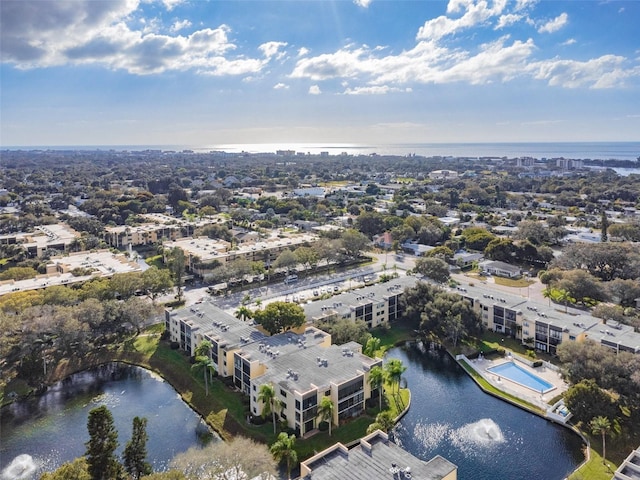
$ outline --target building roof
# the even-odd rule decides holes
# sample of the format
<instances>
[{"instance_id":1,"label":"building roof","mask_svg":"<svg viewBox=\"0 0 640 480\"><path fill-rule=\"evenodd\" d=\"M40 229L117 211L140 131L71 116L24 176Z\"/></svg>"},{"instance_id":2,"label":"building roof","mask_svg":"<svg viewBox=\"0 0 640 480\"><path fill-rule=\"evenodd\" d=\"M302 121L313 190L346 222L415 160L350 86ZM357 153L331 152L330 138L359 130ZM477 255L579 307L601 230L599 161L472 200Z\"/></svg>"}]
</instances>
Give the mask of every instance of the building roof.
<instances>
[{"instance_id":1,"label":"building roof","mask_svg":"<svg viewBox=\"0 0 640 480\"><path fill-rule=\"evenodd\" d=\"M361 346L354 341L343 345L333 345L326 347L315 345L306 348L301 347L287 355L278 356L271 361L265 374L255 379L256 385L271 383L292 392L296 391L301 394L314 389L324 390L329 388L331 383L340 384L354 378L359 372L364 373L376 365L381 365L381 360L368 357L361 353Z\"/></svg>"},{"instance_id":2,"label":"building roof","mask_svg":"<svg viewBox=\"0 0 640 480\"><path fill-rule=\"evenodd\" d=\"M311 320L325 317L331 315L336 315L343 316L351 313L351 310L363 305L370 303L376 303L384 301L391 296L403 292L405 288L414 286L417 280L414 276L403 276L391 281L344 292L325 300L319 300L303 305L306 317Z\"/></svg>"},{"instance_id":3,"label":"building roof","mask_svg":"<svg viewBox=\"0 0 640 480\"><path fill-rule=\"evenodd\" d=\"M439 455L428 461L424 461L414 456L389 440L386 434L379 430L361 439L356 447L348 449L342 444L338 443L301 463L301 478L305 480L403 480L413 478L423 480L440 480L458 470L457 466Z\"/></svg>"}]
</instances>

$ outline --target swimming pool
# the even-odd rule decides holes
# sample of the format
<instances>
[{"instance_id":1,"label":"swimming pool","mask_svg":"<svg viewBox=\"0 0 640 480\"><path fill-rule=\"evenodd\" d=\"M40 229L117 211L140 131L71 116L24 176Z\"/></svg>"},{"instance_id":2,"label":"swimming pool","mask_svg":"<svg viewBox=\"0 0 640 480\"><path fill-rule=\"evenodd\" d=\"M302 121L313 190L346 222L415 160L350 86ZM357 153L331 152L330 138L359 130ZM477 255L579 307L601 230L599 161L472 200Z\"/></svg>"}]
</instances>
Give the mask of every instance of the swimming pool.
<instances>
[{"instance_id":1,"label":"swimming pool","mask_svg":"<svg viewBox=\"0 0 640 480\"><path fill-rule=\"evenodd\" d=\"M511 361L486 369L490 372L525 387L540 393L545 393L554 389L554 385L533 374Z\"/></svg>"}]
</instances>

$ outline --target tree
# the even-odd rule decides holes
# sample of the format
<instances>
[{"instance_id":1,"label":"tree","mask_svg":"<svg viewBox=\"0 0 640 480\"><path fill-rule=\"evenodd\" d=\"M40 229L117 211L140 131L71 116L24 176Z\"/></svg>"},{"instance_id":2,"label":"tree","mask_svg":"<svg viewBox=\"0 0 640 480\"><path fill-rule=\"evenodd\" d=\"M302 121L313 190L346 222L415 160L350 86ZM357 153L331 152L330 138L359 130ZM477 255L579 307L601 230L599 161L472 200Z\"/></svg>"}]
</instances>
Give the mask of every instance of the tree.
<instances>
[{"instance_id":1,"label":"tree","mask_svg":"<svg viewBox=\"0 0 640 480\"><path fill-rule=\"evenodd\" d=\"M177 297L180 301L182 297L183 278L186 268L186 261L183 250L178 247L174 247L169 251L168 262L169 269L174 284L177 288Z\"/></svg>"},{"instance_id":2,"label":"tree","mask_svg":"<svg viewBox=\"0 0 640 480\"><path fill-rule=\"evenodd\" d=\"M244 321L253 318L253 312L246 305L242 305L236 310L235 315L235 317Z\"/></svg>"},{"instance_id":3,"label":"tree","mask_svg":"<svg viewBox=\"0 0 640 480\"><path fill-rule=\"evenodd\" d=\"M279 462L284 461L286 462L287 474L289 480L291 479L291 474L292 464L297 463L298 459L297 453L295 449L295 440L296 438L294 434L289 435L283 432L279 434L279 436L275 443L271 445L270 450L275 459Z\"/></svg>"},{"instance_id":4,"label":"tree","mask_svg":"<svg viewBox=\"0 0 640 480\"><path fill-rule=\"evenodd\" d=\"M369 244L369 239L363 234L355 230L350 229L345 231L342 235L341 239L342 241L342 247L347 257L354 259L358 259L361 253Z\"/></svg>"},{"instance_id":5,"label":"tree","mask_svg":"<svg viewBox=\"0 0 640 480\"><path fill-rule=\"evenodd\" d=\"M152 467L146 460L147 453L146 444L148 440L148 435L146 431L147 419L135 416L133 420L133 427L131 440L126 445L123 454L124 467L126 471L134 480L138 480L143 476L152 473Z\"/></svg>"},{"instance_id":6,"label":"tree","mask_svg":"<svg viewBox=\"0 0 640 480\"><path fill-rule=\"evenodd\" d=\"M371 336L367 341L363 349L363 353L368 356L374 358L376 352L380 349L381 341L379 338ZM345 341L340 343L346 343Z\"/></svg>"},{"instance_id":7,"label":"tree","mask_svg":"<svg viewBox=\"0 0 640 480\"><path fill-rule=\"evenodd\" d=\"M377 212L363 212L356 218L356 225L358 230L370 238L383 232L385 228L385 224L383 215Z\"/></svg>"},{"instance_id":8,"label":"tree","mask_svg":"<svg viewBox=\"0 0 640 480\"><path fill-rule=\"evenodd\" d=\"M329 436L331 436L331 431L333 420L333 415L335 407L333 402L331 401L330 397L323 396L318 407L318 415L322 421L327 421L329 426Z\"/></svg>"},{"instance_id":9,"label":"tree","mask_svg":"<svg viewBox=\"0 0 640 480\"><path fill-rule=\"evenodd\" d=\"M171 272L166 269L159 269L154 266L149 268L142 273L142 284L147 294L151 299L154 304L159 296L164 294L170 290L173 286L173 282L171 276Z\"/></svg>"},{"instance_id":10,"label":"tree","mask_svg":"<svg viewBox=\"0 0 640 480\"><path fill-rule=\"evenodd\" d=\"M261 402L263 406L262 411L262 416L263 418L270 414L272 415L272 419L274 431L274 435L276 432L276 407L275 403L277 399L276 398L276 392L274 387L270 384L264 384L260 386L257 398L259 402Z\"/></svg>"},{"instance_id":11,"label":"tree","mask_svg":"<svg viewBox=\"0 0 640 480\"><path fill-rule=\"evenodd\" d=\"M85 454L87 458L88 471L92 480L111 480L120 478L122 473L122 468L115 455L115 451L118 445L117 438L118 434L114 427L113 418L111 413L105 405L90 410L87 426L90 439L85 445L87 449Z\"/></svg>"},{"instance_id":12,"label":"tree","mask_svg":"<svg viewBox=\"0 0 640 480\"><path fill-rule=\"evenodd\" d=\"M195 363L192 368L203 368L203 373L205 385L205 395L208 396L208 381L211 369L215 366L214 365L210 355L212 344L207 340L203 340L198 346L195 351Z\"/></svg>"},{"instance_id":13,"label":"tree","mask_svg":"<svg viewBox=\"0 0 640 480\"><path fill-rule=\"evenodd\" d=\"M52 472L45 472L40 476L40 480L91 480L92 478L88 471L88 465L86 460L83 456L70 462L65 463Z\"/></svg>"},{"instance_id":14,"label":"tree","mask_svg":"<svg viewBox=\"0 0 640 480\"><path fill-rule=\"evenodd\" d=\"M594 435L600 434L602 437L602 447L603 445L602 460L603 464L607 463L606 462L606 448L605 437L611 433L612 429L612 425L609 419L605 416L595 416L589 424L591 431Z\"/></svg>"},{"instance_id":15,"label":"tree","mask_svg":"<svg viewBox=\"0 0 640 480\"><path fill-rule=\"evenodd\" d=\"M449 279L450 275L448 264L439 258L427 257L425 258L419 258L415 263L415 271L428 278L438 283L444 283Z\"/></svg>"},{"instance_id":16,"label":"tree","mask_svg":"<svg viewBox=\"0 0 640 480\"><path fill-rule=\"evenodd\" d=\"M295 268L299 262L298 258L290 249L285 249L280 253L271 266L275 269L283 269L287 271L287 272Z\"/></svg>"},{"instance_id":17,"label":"tree","mask_svg":"<svg viewBox=\"0 0 640 480\"><path fill-rule=\"evenodd\" d=\"M376 417L375 422L369 425L367 429L367 433L372 433L377 430L380 430L387 433L392 429L395 424L394 420L391 415L390 411L385 411L377 414Z\"/></svg>"},{"instance_id":18,"label":"tree","mask_svg":"<svg viewBox=\"0 0 640 480\"><path fill-rule=\"evenodd\" d=\"M290 303L279 301L268 304L264 309L254 312L254 318L264 329L272 335L290 329L302 326L306 320L305 313L302 307L294 303Z\"/></svg>"},{"instance_id":19,"label":"tree","mask_svg":"<svg viewBox=\"0 0 640 480\"><path fill-rule=\"evenodd\" d=\"M186 451L177 455L171 462L171 467L181 473L188 480L246 480L260 478L268 479L276 477L276 465L268 447L248 438L237 436L229 441L212 442L204 448L193 447Z\"/></svg>"},{"instance_id":20,"label":"tree","mask_svg":"<svg viewBox=\"0 0 640 480\"><path fill-rule=\"evenodd\" d=\"M601 213L601 242L607 242L608 240L608 233L609 223L607 215L605 210L603 209Z\"/></svg>"},{"instance_id":21,"label":"tree","mask_svg":"<svg viewBox=\"0 0 640 480\"><path fill-rule=\"evenodd\" d=\"M596 382L592 379L586 379L570 387L564 395L564 399L568 409L572 412L575 421L581 421L585 423L597 415L614 416L617 410L611 397L607 392L600 388Z\"/></svg>"},{"instance_id":22,"label":"tree","mask_svg":"<svg viewBox=\"0 0 640 480\"><path fill-rule=\"evenodd\" d=\"M549 241L548 229L540 221L534 220L524 220L518 223L517 230L515 234L515 238L521 240L527 240L535 245L540 245Z\"/></svg>"},{"instance_id":23,"label":"tree","mask_svg":"<svg viewBox=\"0 0 640 480\"><path fill-rule=\"evenodd\" d=\"M378 366L374 366L369 373L369 382L371 389L378 389L379 406L379 410L382 410L382 405L383 391L384 383L386 378L386 374L382 367Z\"/></svg>"},{"instance_id":24,"label":"tree","mask_svg":"<svg viewBox=\"0 0 640 480\"><path fill-rule=\"evenodd\" d=\"M401 360L392 358L388 360L385 366L385 370L387 377L391 383L397 385L397 391L399 394L400 382L403 373L406 371L407 367L403 364Z\"/></svg>"}]
</instances>

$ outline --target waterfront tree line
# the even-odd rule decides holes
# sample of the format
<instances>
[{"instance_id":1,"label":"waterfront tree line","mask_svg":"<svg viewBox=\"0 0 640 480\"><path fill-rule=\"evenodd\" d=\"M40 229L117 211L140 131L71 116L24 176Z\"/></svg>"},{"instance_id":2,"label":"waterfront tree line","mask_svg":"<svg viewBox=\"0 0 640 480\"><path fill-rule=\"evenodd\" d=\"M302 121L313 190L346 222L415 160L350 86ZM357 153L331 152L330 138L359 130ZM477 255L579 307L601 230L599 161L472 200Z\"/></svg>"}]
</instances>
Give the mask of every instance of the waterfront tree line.
<instances>
[{"instance_id":1,"label":"waterfront tree line","mask_svg":"<svg viewBox=\"0 0 640 480\"><path fill-rule=\"evenodd\" d=\"M153 472L152 466L147 460L147 450L146 445L149 438L146 430L147 418L134 417L132 424L132 436L125 446L120 458L116 453L119 443L111 412L104 405L90 410L87 425L89 440L85 443L86 451L84 456L65 463L52 472L42 474L39 480L246 480L258 477L267 479L276 474L276 466L272 453L279 458L285 455L292 455L294 441L288 446L275 443L271 450L265 446L243 437L238 437L229 442L211 442L203 448L194 447L175 456L169 463L169 468L162 472Z\"/></svg>"}]
</instances>

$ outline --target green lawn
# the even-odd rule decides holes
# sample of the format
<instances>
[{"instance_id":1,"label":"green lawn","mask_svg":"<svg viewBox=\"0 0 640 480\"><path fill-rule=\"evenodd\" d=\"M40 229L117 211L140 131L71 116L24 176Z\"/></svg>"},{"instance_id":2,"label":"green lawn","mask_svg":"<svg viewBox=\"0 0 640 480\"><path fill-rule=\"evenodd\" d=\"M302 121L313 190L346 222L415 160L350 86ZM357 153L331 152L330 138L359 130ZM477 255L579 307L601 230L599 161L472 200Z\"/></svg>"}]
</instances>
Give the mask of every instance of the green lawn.
<instances>
[{"instance_id":1,"label":"green lawn","mask_svg":"<svg viewBox=\"0 0 640 480\"><path fill-rule=\"evenodd\" d=\"M516 288L520 288L527 287L535 282L533 280L529 280L525 278L516 279L512 279L495 276L494 279L494 283L499 285Z\"/></svg>"},{"instance_id":2,"label":"green lawn","mask_svg":"<svg viewBox=\"0 0 640 480\"><path fill-rule=\"evenodd\" d=\"M590 460L568 477L569 480L610 480L617 466L607 460L606 465L602 463L602 457L594 449L590 449Z\"/></svg>"}]
</instances>

